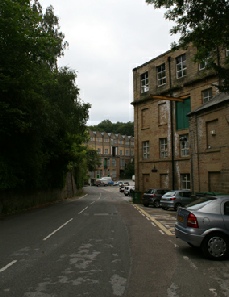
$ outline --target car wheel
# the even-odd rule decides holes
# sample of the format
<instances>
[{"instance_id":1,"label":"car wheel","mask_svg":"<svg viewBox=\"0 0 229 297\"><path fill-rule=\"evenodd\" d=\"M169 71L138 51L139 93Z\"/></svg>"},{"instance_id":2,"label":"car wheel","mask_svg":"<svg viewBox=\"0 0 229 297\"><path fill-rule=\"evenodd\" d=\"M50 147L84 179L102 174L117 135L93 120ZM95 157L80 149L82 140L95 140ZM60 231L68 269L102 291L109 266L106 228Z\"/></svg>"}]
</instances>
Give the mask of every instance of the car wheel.
<instances>
[{"instance_id":1,"label":"car wheel","mask_svg":"<svg viewBox=\"0 0 229 297\"><path fill-rule=\"evenodd\" d=\"M174 208L175 210L176 212L178 208L182 206L180 203L177 203Z\"/></svg>"},{"instance_id":2,"label":"car wheel","mask_svg":"<svg viewBox=\"0 0 229 297\"><path fill-rule=\"evenodd\" d=\"M165 207L162 207L163 210L167 210L169 208Z\"/></svg>"},{"instance_id":3,"label":"car wheel","mask_svg":"<svg viewBox=\"0 0 229 297\"><path fill-rule=\"evenodd\" d=\"M205 237L205 239L204 239L201 247L202 247L203 252L206 257L215 260L221 260L226 258L229 254L229 242L228 237L221 233L213 233Z\"/></svg>"},{"instance_id":4,"label":"car wheel","mask_svg":"<svg viewBox=\"0 0 229 297\"><path fill-rule=\"evenodd\" d=\"M155 208L159 208L160 206L160 202L157 200L154 201L154 206Z\"/></svg>"},{"instance_id":5,"label":"car wheel","mask_svg":"<svg viewBox=\"0 0 229 297\"><path fill-rule=\"evenodd\" d=\"M150 205L146 203L142 205L146 206L144 207L148 207Z\"/></svg>"}]
</instances>

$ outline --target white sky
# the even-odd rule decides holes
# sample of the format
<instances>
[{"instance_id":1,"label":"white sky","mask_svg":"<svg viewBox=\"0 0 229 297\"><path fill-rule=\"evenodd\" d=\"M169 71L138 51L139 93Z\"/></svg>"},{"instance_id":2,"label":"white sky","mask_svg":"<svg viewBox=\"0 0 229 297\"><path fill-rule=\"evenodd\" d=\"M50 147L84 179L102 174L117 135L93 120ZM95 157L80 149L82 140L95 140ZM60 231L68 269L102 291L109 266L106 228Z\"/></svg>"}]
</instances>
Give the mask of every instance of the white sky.
<instances>
[{"instance_id":1,"label":"white sky","mask_svg":"<svg viewBox=\"0 0 229 297\"><path fill-rule=\"evenodd\" d=\"M39 0L40 3L44 9L50 5L54 6L54 12L59 18L60 31L65 34L65 40L69 42L69 47L59 62L59 66L66 66L77 72L77 84L80 89L80 98L86 103L90 103L92 107L89 112L89 125L94 125L108 119L114 123L133 121L133 107L131 103L133 99L132 69L169 50L171 42L176 38L168 33L172 24L164 18L164 12L161 10L154 10L153 5L147 5L144 0Z\"/></svg>"}]
</instances>

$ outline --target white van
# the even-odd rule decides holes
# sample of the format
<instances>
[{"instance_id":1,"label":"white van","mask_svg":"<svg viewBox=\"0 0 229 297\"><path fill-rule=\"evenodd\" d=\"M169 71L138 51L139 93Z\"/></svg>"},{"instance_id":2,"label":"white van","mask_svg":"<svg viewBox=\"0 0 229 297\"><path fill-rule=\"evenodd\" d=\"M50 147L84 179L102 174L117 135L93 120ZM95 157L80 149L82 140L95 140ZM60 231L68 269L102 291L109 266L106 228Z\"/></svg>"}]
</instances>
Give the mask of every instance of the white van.
<instances>
[{"instance_id":1,"label":"white van","mask_svg":"<svg viewBox=\"0 0 229 297\"><path fill-rule=\"evenodd\" d=\"M110 177L103 177L101 178L96 180L96 186L108 186L109 184L112 185L113 183L112 178Z\"/></svg>"}]
</instances>

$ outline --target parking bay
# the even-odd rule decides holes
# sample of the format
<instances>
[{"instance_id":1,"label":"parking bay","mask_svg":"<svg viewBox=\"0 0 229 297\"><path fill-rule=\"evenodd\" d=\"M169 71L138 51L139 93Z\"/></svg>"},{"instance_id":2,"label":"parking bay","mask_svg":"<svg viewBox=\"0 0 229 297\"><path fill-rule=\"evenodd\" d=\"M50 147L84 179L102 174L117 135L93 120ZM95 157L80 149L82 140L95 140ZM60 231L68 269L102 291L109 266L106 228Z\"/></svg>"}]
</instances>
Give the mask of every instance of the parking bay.
<instances>
[{"instance_id":1,"label":"parking bay","mask_svg":"<svg viewBox=\"0 0 229 297\"><path fill-rule=\"evenodd\" d=\"M171 211L167 210L164 210L160 208L146 207L140 204L134 204L133 206L144 216L148 219L152 221L152 223L158 226L160 230L168 235L175 235L175 228L176 216L177 212L172 210Z\"/></svg>"}]
</instances>

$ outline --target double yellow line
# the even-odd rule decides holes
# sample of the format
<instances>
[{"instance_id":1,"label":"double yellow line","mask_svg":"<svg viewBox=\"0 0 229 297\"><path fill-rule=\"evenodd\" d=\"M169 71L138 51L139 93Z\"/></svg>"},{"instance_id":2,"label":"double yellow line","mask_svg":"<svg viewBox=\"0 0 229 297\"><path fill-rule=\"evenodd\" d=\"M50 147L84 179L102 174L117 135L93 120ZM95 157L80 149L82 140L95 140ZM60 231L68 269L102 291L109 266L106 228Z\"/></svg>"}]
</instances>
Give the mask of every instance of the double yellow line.
<instances>
[{"instance_id":1,"label":"double yellow line","mask_svg":"<svg viewBox=\"0 0 229 297\"><path fill-rule=\"evenodd\" d=\"M137 205L135 205L137 204L133 205L138 211L144 215L155 224L165 233L168 235L173 235L175 234L171 233L171 231L166 228L166 227L154 218L149 214L146 212L141 208Z\"/></svg>"}]
</instances>

